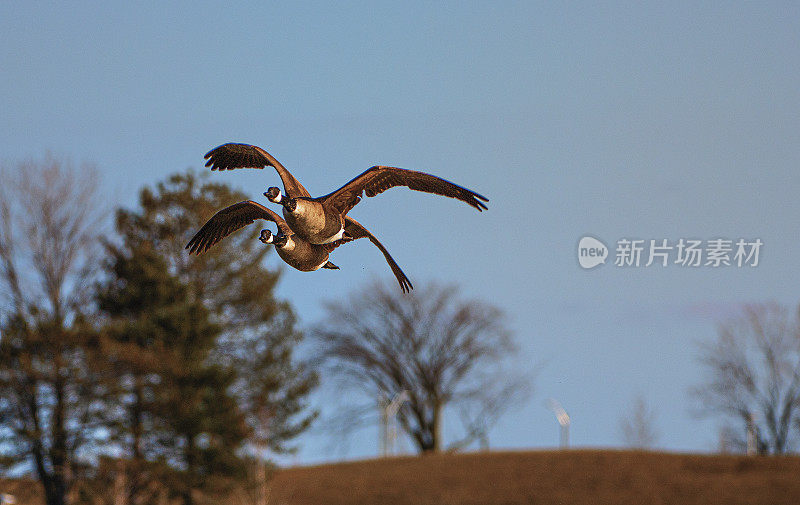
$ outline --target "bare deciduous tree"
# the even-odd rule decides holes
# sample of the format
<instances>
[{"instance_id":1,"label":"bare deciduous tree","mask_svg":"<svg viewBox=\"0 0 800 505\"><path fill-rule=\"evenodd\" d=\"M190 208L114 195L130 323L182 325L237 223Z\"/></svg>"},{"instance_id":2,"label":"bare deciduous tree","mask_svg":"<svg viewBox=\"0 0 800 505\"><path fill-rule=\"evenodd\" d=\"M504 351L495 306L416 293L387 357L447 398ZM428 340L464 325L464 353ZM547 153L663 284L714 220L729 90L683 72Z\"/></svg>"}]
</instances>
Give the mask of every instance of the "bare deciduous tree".
<instances>
[{"instance_id":1,"label":"bare deciduous tree","mask_svg":"<svg viewBox=\"0 0 800 505\"><path fill-rule=\"evenodd\" d=\"M331 372L359 391L373 398L392 398L401 391L407 391L409 400L400 407L397 415L401 429L410 437L421 452L443 450L442 422L445 409L459 414L464 426L464 435L447 448L454 451L476 440L486 443L488 429L513 401L519 399L527 389L523 376L510 368L508 361L515 349L501 310L483 302L459 300L457 288L432 285L420 288L409 294L402 294L393 286L375 283L353 294L347 301L326 303L327 318L314 331L321 358Z\"/></svg>"},{"instance_id":2,"label":"bare deciduous tree","mask_svg":"<svg viewBox=\"0 0 800 505\"><path fill-rule=\"evenodd\" d=\"M774 303L744 306L742 315L719 326L717 340L701 347L701 361L707 373L706 381L692 391L699 403L698 413L705 415L717 415L734 424L726 432L739 435L728 442L742 451L746 446L748 430L754 435L758 453L781 454L791 449L792 424L799 414L800 402L800 319L786 308Z\"/></svg>"},{"instance_id":3,"label":"bare deciduous tree","mask_svg":"<svg viewBox=\"0 0 800 505\"><path fill-rule=\"evenodd\" d=\"M651 409L642 395L638 395L634 400L632 407L627 410L625 414L620 420L620 433L624 444L628 447L638 449L651 449L657 442L658 438L658 434L655 427L655 412Z\"/></svg>"},{"instance_id":4,"label":"bare deciduous tree","mask_svg":"<svg viewBox=\"0 0 800 505\"><path fill-rule=\"evenodd\" d=\"M86 167L76 169L52 156L40 161L23 162L0 173L0 282L0 332L0 451L7 466L31 465L43 486L47 505L62 505L81 468L81 456L102 433L96 423L103 410L97 400L94 372L88 364L87 343L92 334L82 326L82 318L90 304L93 269L97 264L97 236L101 213L95 200L97 173Z\"/></svg>"}]
</instances>

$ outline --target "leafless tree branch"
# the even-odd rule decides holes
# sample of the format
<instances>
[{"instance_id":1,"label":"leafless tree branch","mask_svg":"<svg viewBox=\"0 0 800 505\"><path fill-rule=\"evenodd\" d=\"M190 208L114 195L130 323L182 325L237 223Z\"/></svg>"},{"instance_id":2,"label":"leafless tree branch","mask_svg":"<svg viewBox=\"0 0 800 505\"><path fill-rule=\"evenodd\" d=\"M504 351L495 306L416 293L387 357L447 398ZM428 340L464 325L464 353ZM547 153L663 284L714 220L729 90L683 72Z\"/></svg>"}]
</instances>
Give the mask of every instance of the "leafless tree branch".
<instances>
[{"instance_id":1,"label":"leafless tree branch","mask_svg":"<svg viewBox=\"0 0 800 505\"><path fill-rule=\"evenodd\" d=\"M450 446L455 449L464 447L474 441L487 439L489 427L515 401L520 401L527 388L528 378L505 367L515 347L500 310L482 302L460 300L456 287L426 286L409 295L400 294L391 286L374 283L344 301L327 303L325 322L314 329L320 361L331 375L347 381L350 386L369 395L381 395L390 399L404 390L410 399L400 407L397 415L400 426L422 452L443 450L444 446L441 435L442 418L447 408L460 412L465 435Z\"/></svg>"},{"instance_id":2,"label":"leafless tree branch","mask_svg":"<svg viewBox=\"0 0 800 505\"><path fill-rule=\"evenodd\" d=\"M102 231L103 205L95 199L97 175L91 167L74 168L68 163L47 155L43 160L25 162L0 170L0 267L0 290L11 295L0 299L0 416L5 428L0 431L0 450L14 462L32 464L43 486L48 505L61 505L82 464L80 460L82 452L100 432L94 422L99 407L94 398L96 380L86 363L91 335L81 323L82 316L92 310L87 298L89 284L94 282L99 250L97 237Z\"/></svg>"},{"instance_id":3,"label":"leafless tree branch","mask_svg":"<svg viewBox=\"0 0 800 505\"><path fill-rule=\"evenodd\" d=\"M620 433L624 444L628 447L638 449L649 449L653 447L658 440L658 434L655 427L655 420L656 414L648 404L644 396L638 394L630 408L626 410L619 423Z\"/></svg>"},{"instance_id":4,"label":"leafless tree branch","mask_svg":"<svg viewBox=\"0 0 800 505\"><path fill-rule=\"evenodd\" d=\"M796 422L800 405L800 319L797 314L792 315L787 308L775 303L744 306L741 316L719 326L717 340L700 346L700 360L707 373L705 381L693 390L700 415L718 415L739 428L728 427L726 433L739 433L739 440L730 440L734 445L743 446L746 432L752 425L757 434L759 452L780 454L790 450L794 442L792 427Z\"/></svg>"}]
</instances>

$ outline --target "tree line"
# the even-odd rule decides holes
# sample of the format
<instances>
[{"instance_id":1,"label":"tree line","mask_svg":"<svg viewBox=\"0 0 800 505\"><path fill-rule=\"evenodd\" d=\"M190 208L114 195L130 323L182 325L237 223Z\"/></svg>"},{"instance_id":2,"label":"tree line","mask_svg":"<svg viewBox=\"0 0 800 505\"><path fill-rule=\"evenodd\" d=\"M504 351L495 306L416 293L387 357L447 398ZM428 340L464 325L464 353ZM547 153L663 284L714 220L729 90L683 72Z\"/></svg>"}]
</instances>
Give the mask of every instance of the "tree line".
<instances>
[{"instance_id":1,"label":"tree line","mask_svg":"<svg viewBox=\"0 0 800 505\"><path fill-rule=\"evenodd\" d=\"M265 247L256 247L255 230L232 237L201 258L189 258L183 250L187 234L216 209L245 198L225 185L204 181L188 171L140 192L137 210L116 210L111 228L95 170L49 158L20 164L4 172L0 200L0 284L3 290L0 311L0 461L6 471L32 471L41 482L48 505L61 505L70 500L91 502L107 463L125 474L123 493L126 503L151 503L165 490L186 505L193 504L193 491L219 492L233 479L245 477L249 458L261 451L280 453L292 450L292 440L309 426L316 414L308 405L308 397L318 378L293 354L301 337L290 304L273 296L280 272L264 268Z\"/></svg>"}]
</instances>

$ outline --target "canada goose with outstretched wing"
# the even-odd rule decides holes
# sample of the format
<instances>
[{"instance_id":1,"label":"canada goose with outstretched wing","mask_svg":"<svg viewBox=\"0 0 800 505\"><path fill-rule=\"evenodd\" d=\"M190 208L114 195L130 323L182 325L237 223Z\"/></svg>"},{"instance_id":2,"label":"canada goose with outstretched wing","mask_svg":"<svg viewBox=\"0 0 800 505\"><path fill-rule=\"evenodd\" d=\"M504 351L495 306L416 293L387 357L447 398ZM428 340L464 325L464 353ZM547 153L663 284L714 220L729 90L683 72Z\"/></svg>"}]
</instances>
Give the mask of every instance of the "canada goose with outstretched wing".
<instances>
[{"instance_id":1,"label":"canada goose with outstretched wing","mask_svg":"<svg viewBox=\"0 0 800 505\"><path fill-rule=\"evenodd\" d=\"M257 168L262 169L266 166L274 166L283 183L285 195L281 195L279 188L271 187L264 194L270 201L283 205L283 216L293 231L308 242L315 244L329 243L345 237L345 215L361 200L362 194L373 197L393 187L404 186L413 190L431 193L458 199L481 211L488 208L483 202L488 202L487 198L475 192L430 174L395 167L373 166L329 195L313 198L292 174L267 152L259 147L247 144L229 143L214 148L205 155L206 166L214 170L228 170L240 168Z\"/></svg>"},{"instance_id":2,"label":"canada goose with outstretched wing","mask_svg":"<svg viewBox=\"0 0 800 505\"><path fill-rule=\"evenodd\" d=\"M338 269L328 258L330 253L340 245L361 238L367 238L381 251L404 292L410 291L413 287L410 281L385 248L367 229L351 218L346 218L345 226L347 237L327 244L311 244L295 234L278 214L256 202L247 200L234 204L219 211L207 221L189 242L186 247L190 253L202 253L227 236L259 219L263 219L275 222L279 231L275 236L268 230L262 230L260 239L263 243L275 245L278 255L289 265L301 271L314 271L321 268Z\"/></svg>"}]
</instances>

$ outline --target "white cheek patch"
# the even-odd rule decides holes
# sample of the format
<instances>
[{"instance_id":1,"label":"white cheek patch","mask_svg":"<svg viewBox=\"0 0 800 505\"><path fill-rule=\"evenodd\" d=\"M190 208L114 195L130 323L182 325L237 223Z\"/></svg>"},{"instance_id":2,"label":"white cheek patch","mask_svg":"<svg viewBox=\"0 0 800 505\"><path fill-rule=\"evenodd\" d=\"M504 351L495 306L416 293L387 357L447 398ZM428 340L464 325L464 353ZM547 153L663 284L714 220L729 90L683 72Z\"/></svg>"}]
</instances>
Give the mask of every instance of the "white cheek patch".
<instances>
[{"instance_id":1,"label":"white cheek patch","mask_svg":"<svg viewBox=\"0 0 800 505\"><path fill-rule=\"evenodd\" d=\"M281 203L281 202L283 198L281 192L279 192L273 201L276 203Z\"/></svg>"}]
</instances>

